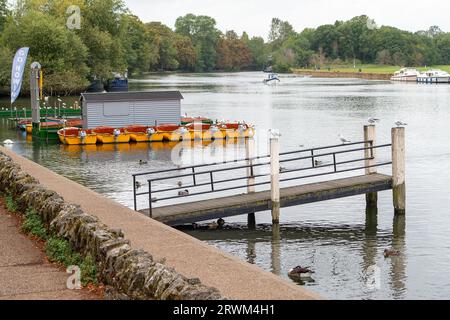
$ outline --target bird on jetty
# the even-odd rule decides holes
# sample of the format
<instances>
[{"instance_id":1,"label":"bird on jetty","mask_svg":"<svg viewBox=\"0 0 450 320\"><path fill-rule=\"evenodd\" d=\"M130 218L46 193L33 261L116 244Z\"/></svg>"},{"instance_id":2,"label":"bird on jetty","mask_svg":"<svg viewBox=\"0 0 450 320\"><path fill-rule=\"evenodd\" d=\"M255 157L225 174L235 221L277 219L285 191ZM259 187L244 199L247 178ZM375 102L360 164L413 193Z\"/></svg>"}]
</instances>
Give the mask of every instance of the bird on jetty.
<instances>
[{"instance_id":1,"label":"bird on jetty","mask_svg":"<svg viewBox=\"0 0 450 320\"><path fill-rule=\"evenodd\" d=\"M408 124L401 121L396 121L395 124L397 127L404 127L408 125Z\"/></svg>"},{"instance_id":2,"label":"bird on jetty","mask_svg":"<svg viewBox=\"0 0 450 320\"><path fill-rule=\"evenodd\" d=\"M372 117L368 119L368 122L371 124L375 124L381 121L379 120L381 119L374 118Z\"/></svg>"},{"instance_id":3,"label":"bird on jetty","mask_svg":"<svg viewBox=\"0 0 450 320\"><path fill-rule=\"evenodd\" d=\"M303 279L310 279L314 273L315 272L309 269L311 268L298 266L289 271L288 276L292 278Z\"/></svg>"},{"instance_id":4,"label":"bird on jetty","mask_svg":"<svg viewBox=\"0 0 450 320\"><path fill-rule=\"evenodd\" d=\"M384 252L384 257L387 258L397 256L401 255L399 254L401 253L397 250L393 249L385 249Z\"/></svg>"},{"instance_id":5,"label":"bird on jetty","mask_svg":"<svg viewBox=\"0 0 450 320\"><path fill-rule=\"evenodd\" d=\"M340 140L342 143L343 144L351 143L351 141L347 139L341 134L339 136Z\"/></svg>"},{"instance_id":6,"label":"bird on jetty","mask_svg":"<svg viewBox=\"0 0 450 320\"><path fill-rule=\"evenodd\" d=\"M177 194L182 197L185 196L189 196L190 192L189 194L189 190L183 190L185 191L181 191Z\"/></svg>"},{"instance_id":7,"label":"bird on jetty","mask_svg":"<svg viewBox=\"0 0 450 320\"><path fill-rule=\"evenodd\" d=\"M139 160L139 165L144 165L148 164L148 162L143 160Z\"/></svg>"},{"instance_id":8,"label":"bird on jetty","mask_svg":"<svg viewBox=\"0 0 450 320\"><path fill-rule=\"evenodd\" d=\"M325 163L324 162L319 160L315 160L314 163L316 168L317 167L321 166Z\"/></svg>"}]
</instances>

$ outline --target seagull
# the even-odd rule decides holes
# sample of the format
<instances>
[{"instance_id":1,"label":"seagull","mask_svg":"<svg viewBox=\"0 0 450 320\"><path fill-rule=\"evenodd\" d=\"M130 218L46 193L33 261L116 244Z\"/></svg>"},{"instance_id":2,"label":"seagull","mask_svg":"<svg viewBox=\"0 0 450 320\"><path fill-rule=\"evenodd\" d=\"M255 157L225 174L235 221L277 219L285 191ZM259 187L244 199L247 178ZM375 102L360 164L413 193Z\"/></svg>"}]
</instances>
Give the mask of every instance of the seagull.
<instances>
[{"instance_id":1,"label":"seagull","mask_svg":"<svg viewBox=\"0 0 450 320\"><path fill-rule=\"evenodd\" d=\"M181 197L189 196L190 192L189 194L189 190L183 190L185 191L181 191L177 194Z\"/></svg>"},{"instance_id":2,"label":"seagull","mask_svg":"<svg viewBox=\"0 0 450 320\"><path fill-rule=\"evenodd\" d=\"M148 162L143 160L139 160L139 164L141 165L145 165L149 163Z\"/></svg>"},{"instance_id":3,"label":"seagull","mask_svg":"<svg viewBox=\"0 0 450 320\"><path fill-rule=\"evenodd\" d=\"M371 124L375 124L381 121L379 120L381 119L374 118L372 117L368 119L368 122Z\"/></svg>"},{"instance_id":4,"label":"seagull","mask_svg":"<svg viewBox=\"0 0 450 320\"><path fill-rule=\"evenodd\" d=\"M407 123L405 123L401 121L396 121L395 124L397 127L402 127L407 126Z\"/></svg>"},{"instance_id":5,"label":"seagull","mask_svg":"<svg viewBox=\"0 0 450 320\"><path fill-rule=\"evenodd\" d=\"M287 169L283 167L280 167L279 172L282 173L287 171Z\"/></svg>"},{"instance_id":6,"label":"seagull","mask_svg":"<svg viewBox=\"0 0 450 320\"><path fill-rule=\"evenodd\" d=\"M311 278L314 272L309 269L311 268L304 268L300 266L297 266L289 271L288 275L293 278Z\"/></svg>"},{"instance_id":7,"label":"seagull","mask_svg":"<svg viewBox=\"0 0 450 320\"><path fill-rule=\"evenodd\" d=\"M269 132L271 136L275 138L276 137L281 137L281 134L279 130L275 129L270 129Z\"/></svg>"},{"instance_id":8,"label":"seagull","mask_svg":"<svg viewBox=\"0 0 450 320\"><path fill-rule=\"evenodd\" d=\"M385 249L384 253L384 257L387 258L395 256L399 256L400 254L401 253L397 250L393 249Z\"/></svg>"},{"instance_id":9,"label":"seagull","mask_svg":"<svg viewBox=\"0 0 450 320\"><path fill-rule=\"evenodd\" d=\"M351 141L347 140L345 137L340 134L339 137L342 143L344 144L351 143Z\"/></svg>"},{"instance_id":10,"label":"seagull","mask_svg":"<svg viewBox=\"0 0 450 320\"><path fill-rule=\"evenodd\" d=\"M142 183L141 183L137 181L136 180L136 184L134 185L136 185L136 189L138 189L142 187L143 186Z\"/></svg>"}]
</instances>

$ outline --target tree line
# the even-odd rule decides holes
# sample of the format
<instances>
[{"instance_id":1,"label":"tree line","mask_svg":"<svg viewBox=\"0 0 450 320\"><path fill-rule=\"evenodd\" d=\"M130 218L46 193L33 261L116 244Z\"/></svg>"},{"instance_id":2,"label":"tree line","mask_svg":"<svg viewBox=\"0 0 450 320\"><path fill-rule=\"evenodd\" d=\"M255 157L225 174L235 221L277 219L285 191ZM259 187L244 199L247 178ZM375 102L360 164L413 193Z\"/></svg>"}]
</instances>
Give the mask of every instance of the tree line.
<instances>
[{"instance_id":1,"label":"tree line","mask_svg":"<svg viewBox=\"0 0 450 320\"><path fill-rule=\"evenodd\" d=\"M70 94L81 91L95 78L108 79L115 73L127 73L134 75L155 71L186 71L193 72L261 70L270 66L277 72L288 72L294 68L320 68L328 65L370 63L385 65L414 66L450 64L450 35L436 27L414 33L387 26L378 27L368 16L360 16L347 21L339 21L313 29L309 28L297 32L289 22L273 18L267 42L261 37L251 37L246 33L239 35L232 30L224 32L218 30L215 19L207 16L188 14L177 19L173 29L159 22L144 23L128 9L122 0L18 0L9 8L7 0L0 0L0 87L9 87L12 58L17 49L24 46L30 47L30 61L35 60L41 63L45 71L46 93ZM75 5L81 9L81 29L69 29L66 24L68 18L67 7Z\"/></svg>"}]
</instances>

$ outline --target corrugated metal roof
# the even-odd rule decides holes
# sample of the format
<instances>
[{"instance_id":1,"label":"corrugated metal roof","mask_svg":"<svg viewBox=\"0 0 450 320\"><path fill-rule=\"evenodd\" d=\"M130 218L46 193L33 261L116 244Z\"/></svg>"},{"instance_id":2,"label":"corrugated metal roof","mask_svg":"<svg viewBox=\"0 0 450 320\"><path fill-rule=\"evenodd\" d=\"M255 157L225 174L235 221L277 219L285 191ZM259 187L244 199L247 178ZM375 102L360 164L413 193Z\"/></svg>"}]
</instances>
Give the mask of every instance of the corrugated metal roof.
<instances>
[{"instance_id":1,"label":"corrugated metal roof","mask_svg":"<svg viewBox=\"0 0 450 320\"><path fill-rule=\"evenodd\" d=\"M89 102L116 102L122 101L126 102L131 101L144 101L179 100L184 99L182 95L179 91L143 91L141 92L121 92L99 93L83 93L81 98Z\"/></svg>"}]
</instances>

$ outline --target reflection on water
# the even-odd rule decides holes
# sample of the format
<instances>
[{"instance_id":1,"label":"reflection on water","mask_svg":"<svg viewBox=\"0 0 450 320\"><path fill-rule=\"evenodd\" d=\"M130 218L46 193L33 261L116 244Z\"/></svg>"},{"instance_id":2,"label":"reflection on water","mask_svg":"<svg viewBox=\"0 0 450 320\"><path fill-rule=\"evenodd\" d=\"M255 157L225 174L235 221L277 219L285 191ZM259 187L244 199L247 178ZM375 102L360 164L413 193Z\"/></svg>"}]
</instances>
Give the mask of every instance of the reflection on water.
<instances>
[{"instance_id":1,"label":"reflection on water","mask_svg":"<svg viewBox=\"0 0 450 320\"><path fill-rule=\"evenodd\" d=\"M271 128L279 128L282 135L280 142L282 151L297 149L300 144L307 147L337 144L339 133L354 141L362 141L362 127L370 116L383 119L377 127L379 143L390 142L390 130L395 120L407 121L407 218L394 218L391 192L379 192L378 209L366 209L364 196L360 196L283 209L279 228L272 230L270 212L257 213L256 217L257 227L253 230L247 228L247 216L228 218L227 223L239 228L217 231L187 231L192 235L227 252L287 279L288 270L298 265L309 266L315 271L314 281L302 284L330 299L389 299L450 298L450 241L448 208L450 204L448 189L450 182L450 152L448 148L450 108L450 86L443 85L421 86L351 79L307 79L295 76L282 76L280 85L266 86L261 83L265 76L263 73L150 75L130 82L138 90L168 89L183 91L183 112L193 116L202 115L215 119L244 120L257 126L257 154L267 153L267 141L259 136ZM177 168L172 156L178 155L184 164L199 161L212 161L245 157L245 145L214 143L185 145L169 144L140 144L78 147L54 145L48 146L33 146L23 134L10 130L6 119L0 119L0 141L11 139L16 141L13 150L63 175L128 206L132 206L132 174L144 171ZM367 270L374 265L380 269L380 288L376 291L367 286ZM383 252L387 247L401 251L401 256L384 259ZM149 165L140 165L138 160L145 160ZM7 100L0 100L0 105L7 105Z\"/></svg>"},{"instance_id":2,"label":"reflection on water","mask_svg":"<svg viewBox=\"0 0 450 320\"><path fill-rule=\"evenodd\" d=\"M289 279L288 274L289 270L299 265L305 267L311 268L314 272L312 279L292 280L299 284L324 293L329 298L342 298L342 290L346 290L346 299L401 299L406 298L405 281L406 277L405 238L405 217L398 217L394 219L393 226L394 231L378 229L377 218L377 208L367 212L365 225L339 225L330 223L317 225L301 224L269 225L259 225L256 230L251 230L240 224L230 224L223 230L186 231L188 233L221 249L226 247L228 251L279 276ZM380 269L380 290L374 290L366 284L369 267L376 267ZM384 258L383 253L385 248L393 248L403 253L398 257Z\"/></svg>"}]
</instances>

